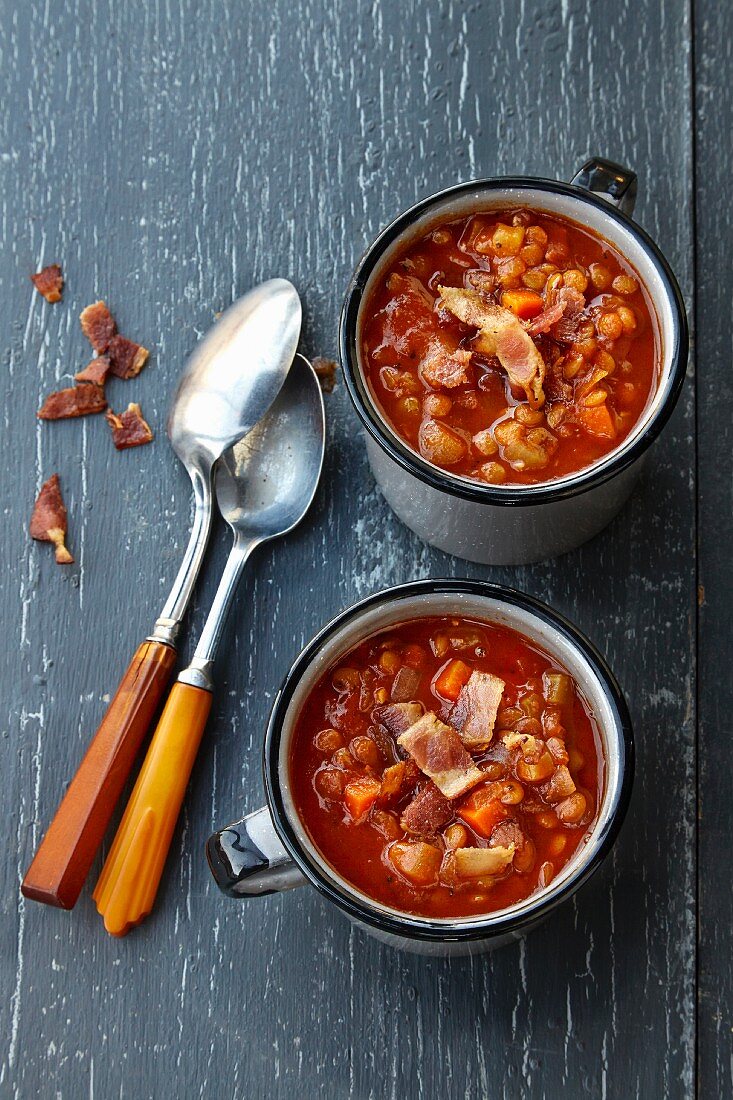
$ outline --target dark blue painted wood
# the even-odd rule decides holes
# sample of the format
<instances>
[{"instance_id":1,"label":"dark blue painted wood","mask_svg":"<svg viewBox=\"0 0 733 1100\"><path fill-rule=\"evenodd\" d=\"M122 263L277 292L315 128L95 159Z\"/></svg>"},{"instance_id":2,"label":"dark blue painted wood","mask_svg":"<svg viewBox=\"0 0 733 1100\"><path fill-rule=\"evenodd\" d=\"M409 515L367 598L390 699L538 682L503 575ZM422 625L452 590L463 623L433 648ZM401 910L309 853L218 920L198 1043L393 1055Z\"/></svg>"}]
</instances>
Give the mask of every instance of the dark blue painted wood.
<instances>
[{"instance_id":1,"label":"dark blue painted wood","mask_svg":"<svg viewBox=\"0 0 733 1100\"><path fill-rule=\"evenodd\" d=\"M377 228L421 195L472 175L527 172L567 178L595 152L629 164L641 175L637 217L665 249L691 303L693 268L691 25L687 0L402 3L260 3L71 1L64 5L1 2L0 29L1 369L4 459L1 589L5 638L0 657L5 858L0 865L0 1034L5 1035L0 1092L12 1095L355 1097L688 1096L695 1074L695 516L692 382L651 459L639 490L611 528L584 549L557 561L514 570L471 567L425 548L397 522L374 489L352 411L340 385L328 400L329 446L325 476L315 508L302 529L258 557L241 591L212 719L154 917L122 942L107 938L87 892L71 915L19 901L18 881L133 647L158 613L182 550L190 508L187 484L163 437L165 409L183 359L214 314L255 281L280 273L293 279L304 297L306 353L333 354L338 309L352 266ZM211 828L261 803L260 739L272 692L300 645L335 611L379 586L429 574L492 576L546 598L576 621L607 654L628 694L639 738L639 776L630 818L607 871L525 943L485 958L451 964L395 955L355 931L307 890L242 905L219 896L206 868L202 847ZM125 331L153 349L150 365L136 381L109 386L114 406L137 399L159 434L153 446L118 455L102 419L38 426L33 418L41 396L87 360L76 316L97 295L108 299ZM38 484L57 469L62 475L77 566L62 573L47 546L29 545L24 528ZM31 291L28 273L58 259L68 278L63 304L49 307ZM220 530L190 622L198 630L227 548Z\"/></svg>"}]
</instances>

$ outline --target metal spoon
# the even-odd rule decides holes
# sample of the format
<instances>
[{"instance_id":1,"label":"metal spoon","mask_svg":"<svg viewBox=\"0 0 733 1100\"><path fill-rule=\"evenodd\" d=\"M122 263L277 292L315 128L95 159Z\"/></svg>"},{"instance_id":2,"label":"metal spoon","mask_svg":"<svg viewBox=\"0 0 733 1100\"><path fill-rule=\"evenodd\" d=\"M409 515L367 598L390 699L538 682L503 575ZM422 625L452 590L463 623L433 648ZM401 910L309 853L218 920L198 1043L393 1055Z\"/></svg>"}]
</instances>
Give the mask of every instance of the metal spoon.
<instances>
[{"instance_id":1,"label":"metal spoon","mask_svg":"<svg viewBox=\"0 0 733 1100\"><path fill-rule=\"evenodd\" d=\"M195 512L189 543L169 597L151 635L139 646L21 884L24 896L66 909L74 906L143 739L169 681L176 657L175 642L204 556L212 519L212 469L221 455L256 425L280 391L296 352L301 323L301 305L295 288L286 279L273 279L253 289L229 307L191 354L175 395L167 423L171 444L189 473L194 488Z\"/></svg>"},{"instance_id":2,"label":"metal spoon","mask_svg":"<svg viewBox=\"0 0 733 1100\"><path fill-rule=\"evenodd\" d=\"M297 356L282 390L266 417L225 455L216 471L217 504L234 533L234 543L193 658L174 684L93 895L108 932L121 937L146 917L152 908L186 788L211 706L213 686L212 669L227 616L243 568L254 548L291 530L303 518L314 497L322 466L325 428L323 402L319 384L311 365L302 356Z\"/></svg>"}]
</instances>

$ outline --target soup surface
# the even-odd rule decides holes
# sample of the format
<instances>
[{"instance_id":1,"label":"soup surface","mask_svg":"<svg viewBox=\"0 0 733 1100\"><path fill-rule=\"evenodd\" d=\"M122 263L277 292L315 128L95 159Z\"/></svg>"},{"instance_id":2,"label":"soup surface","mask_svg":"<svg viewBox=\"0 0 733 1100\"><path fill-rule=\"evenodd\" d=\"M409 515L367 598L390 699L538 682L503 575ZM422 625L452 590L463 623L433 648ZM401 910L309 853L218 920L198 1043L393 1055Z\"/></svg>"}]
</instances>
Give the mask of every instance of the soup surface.
<instances>
[{"instance_id":1,"label":"soup surface","mask_svg":"<svg viewBox=\"0 0 733 1100\"><path fill-rule=\"evenodd\" d=\"M477 915L518 903L549 883L588 835L603 787L603 765L595 723L570 676L540 649L517 632L501 626L457 618L428 618L397 626L362 643L326 673L308 697L297 720L291 747L290 778L296 809L316 847L342 877L375 900L404 912L432 917Z\"/></svg>"},{"instance_id":2,"label":"soup surface","mask_svg":"<svg viewBox=\"0 0 733 1100\"><path fill-rule=\"evenodd\" d=\"M362 352L370 387L393 430L428 461L452 473L486 483L536 484L574 473L601 459L624 440L641 416L657 380L658 342L651 310L638 276L609 243L571 222L522 209L476 215L444 224L410 244L366 302Z\"/></svg>"}]
</instances>

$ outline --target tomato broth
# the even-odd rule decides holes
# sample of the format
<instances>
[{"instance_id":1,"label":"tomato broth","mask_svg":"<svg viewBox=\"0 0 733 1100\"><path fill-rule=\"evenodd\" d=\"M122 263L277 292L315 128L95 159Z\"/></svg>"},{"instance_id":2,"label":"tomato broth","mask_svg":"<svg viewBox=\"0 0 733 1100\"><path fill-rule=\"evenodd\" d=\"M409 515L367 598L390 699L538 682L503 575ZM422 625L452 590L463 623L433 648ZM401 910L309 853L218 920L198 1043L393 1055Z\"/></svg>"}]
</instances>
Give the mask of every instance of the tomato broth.
<instances>
[{"instance_id":1,"label":"tomato broth","mask_svg":"<svg viewBox=\"0 0 733 1100\"><path fill-rule=\"evenodd\" d=\"M639 276L610 243L573 222L524 208L479 214L442 224L409 243L393 262L364 305L362 356L371 391L392 430L423 458L453 474L490 484L535 484L571 475L597 462L623 442L639 420L658 381L659 339L654 314Z\"/></svg>"},{"instance_id":2,"label":"tomato broth","mask_svg":"<svg viewBox=\"0 0 733 1100\"><path fill-rule=\"evenodd\" d=\"M427 618L396 626L361 643L327 672L309 695L298 716L290 750L289 773L295 808L317 849L341 877L378 902L406 913L439 918L484 914L518 903L548 885L588 837L603 790L603 761L596 724L572 677L534 643L508 627L461 618Z\"/></svg>"}]
</instances>

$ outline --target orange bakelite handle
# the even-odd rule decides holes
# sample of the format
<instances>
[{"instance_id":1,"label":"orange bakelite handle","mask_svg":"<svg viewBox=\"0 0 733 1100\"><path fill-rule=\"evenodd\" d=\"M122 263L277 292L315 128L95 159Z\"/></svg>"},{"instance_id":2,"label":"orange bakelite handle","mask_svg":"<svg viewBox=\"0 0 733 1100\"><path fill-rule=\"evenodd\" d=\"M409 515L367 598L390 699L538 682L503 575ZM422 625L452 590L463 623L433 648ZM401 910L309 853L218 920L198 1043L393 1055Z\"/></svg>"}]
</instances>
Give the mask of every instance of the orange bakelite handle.
<instances>
[{"instance_id":1,"label":"orange bakelite handle","mask_svg":"<svg viewBox=\"0 0 733 1100\"><path fill-rule=\"evenodd\" d=\"M30 899L67 909L75 905L139 749L165 691L176 659L176 651L172 646L147 639L138 649L81 763L68 788L25 876L21 888L23 894Z\"/></svg>"},{"instance_id":2,"label":"orange bakelite handle","mask_svg":"<svg viewBox=\"0 0 733 1100\"><path fill-rule=\"evenodd\" d=\"M146 757L93 895L107 931L121 937L146 917L152 909L186 788L212 703L211 692L179 681L173 687L148 750Z\"/></svg>"}]
</instances>

